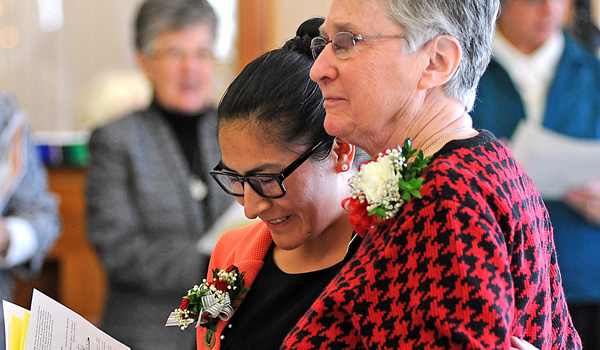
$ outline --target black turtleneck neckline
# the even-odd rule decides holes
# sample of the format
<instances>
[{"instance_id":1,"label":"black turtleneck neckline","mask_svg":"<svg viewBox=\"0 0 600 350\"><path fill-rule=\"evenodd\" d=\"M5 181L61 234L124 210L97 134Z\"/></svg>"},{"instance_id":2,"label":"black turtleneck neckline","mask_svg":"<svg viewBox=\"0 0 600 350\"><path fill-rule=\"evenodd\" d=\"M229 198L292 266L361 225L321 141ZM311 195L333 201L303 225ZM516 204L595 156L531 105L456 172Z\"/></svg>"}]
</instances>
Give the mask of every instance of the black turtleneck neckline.
<instances>
[{"instance_id":1,"label":"black turtleneck neckline","mask_svg":"<svg viewBox=\"0 0 600 350\"><path fill-rule=\"evenodd\" d=\"M198 149L198 123L202 120L204 115L208 112L210 108L205 108L196 113L190 114L182 113L177 111L169 110L159 104L156 99L152 101L151 107L157 109L170 126L176 137L187 162L192 172L198 174L200 173L201 169L196 169L201 162L199 158L201 155Z\"/></svg>"}]
</instances>

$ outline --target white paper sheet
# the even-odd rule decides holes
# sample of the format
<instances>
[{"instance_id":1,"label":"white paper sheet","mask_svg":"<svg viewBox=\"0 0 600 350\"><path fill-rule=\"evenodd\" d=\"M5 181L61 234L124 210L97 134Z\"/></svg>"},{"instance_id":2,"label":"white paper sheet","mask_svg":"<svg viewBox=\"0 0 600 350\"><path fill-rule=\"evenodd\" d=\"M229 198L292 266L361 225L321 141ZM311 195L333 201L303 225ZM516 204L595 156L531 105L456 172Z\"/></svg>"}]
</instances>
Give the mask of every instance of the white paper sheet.
<instances>
[{"instance_id":1,"label":"white paper sheet","mask_svg":"<svg viewBox=\"0 0 600 350\"><path fill-rule=\"evenodd\" d=\"M129 350L130 348L122 344L99 329L79 315L56 301L45 295L39 291L34 289L31 307L31 316L25 341L25 350L37 350L41 349L48 350Z\"/></svg>"},{"instance_id":2,"label":"white paper sheet","mask_svg":"<svg viewBox=\"0 0 600 350\"><path fill-rule=\"evenodd\" d=\"M600 179L600 140L585 140L574 138L545 129L531 123L521 122L515 132L509 145L516 159L522 166L534 182L544 199L549 200L561 199L568 190L585 186L588 182Z\"/></svg>"}]
</instances>

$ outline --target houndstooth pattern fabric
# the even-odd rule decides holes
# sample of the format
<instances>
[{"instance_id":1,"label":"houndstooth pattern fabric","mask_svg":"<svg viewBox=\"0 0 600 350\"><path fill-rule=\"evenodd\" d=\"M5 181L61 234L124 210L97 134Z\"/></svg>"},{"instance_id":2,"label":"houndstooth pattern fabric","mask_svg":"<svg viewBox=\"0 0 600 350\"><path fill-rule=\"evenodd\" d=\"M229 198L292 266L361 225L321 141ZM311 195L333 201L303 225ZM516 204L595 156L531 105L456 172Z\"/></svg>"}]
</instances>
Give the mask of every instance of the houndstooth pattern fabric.
<instances>
[{"instance_id":1,"label":"houndstooth pattern fabric","mask_svg":"<svg viewBox=\"0 0 600 350\"><path fill-rule=\"evenodd\" d=\"M540 349L578 349L582 347L567 310L548 214L540 196L505 146L488 133L482 131L475 145L465 148L446 147L443 154L436 157L424 173L423 198L404 205L394 221L367 234L355 257L346 265L290 333L281 349L509 349L511 335L526 339Z\"/></svg>"}]
</instances>

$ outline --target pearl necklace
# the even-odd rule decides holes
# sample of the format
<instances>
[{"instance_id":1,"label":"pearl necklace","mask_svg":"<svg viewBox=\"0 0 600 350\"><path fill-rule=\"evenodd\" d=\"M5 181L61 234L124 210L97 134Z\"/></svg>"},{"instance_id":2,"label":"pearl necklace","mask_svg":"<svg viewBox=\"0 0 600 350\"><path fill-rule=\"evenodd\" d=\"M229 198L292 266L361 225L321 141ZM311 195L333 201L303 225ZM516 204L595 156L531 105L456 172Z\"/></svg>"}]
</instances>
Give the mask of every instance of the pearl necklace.
<instances>
[{"instance_id":1,"label":"pearl necklace","mask_svg":"<svg viewBox=\"0 0 600 350\"><path fill-rule=\"evenodd\" d=\"M437 139L427 147L425 148L423 152L425 153L435 145L442 140L448 136L454 133L466 130L471 129L471 127L462 127L447 132Z\"/></svg>"}]
</instances>

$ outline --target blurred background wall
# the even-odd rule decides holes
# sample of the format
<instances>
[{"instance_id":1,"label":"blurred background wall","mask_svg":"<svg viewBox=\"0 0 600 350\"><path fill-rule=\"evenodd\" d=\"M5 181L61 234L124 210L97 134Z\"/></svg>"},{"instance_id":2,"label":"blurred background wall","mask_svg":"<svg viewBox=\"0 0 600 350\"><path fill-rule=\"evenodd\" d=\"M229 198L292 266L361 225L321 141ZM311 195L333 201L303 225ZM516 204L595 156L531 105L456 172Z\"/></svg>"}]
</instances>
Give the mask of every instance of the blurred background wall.
<instances>
[{"instance_id":1,"label":"blurred background wall","mask_svg":"<svg viewBox=\"0 0 600 350\"><path fill-rule=\"evenodd\" d=\"M118 114L120 109L127 109L129 102L114 96L101 96L101 91L105 91L107 86L126 86L131 99L144 92L139 86L139 77L132 47L132 23L140 0L0 0L0 88L14 93L26 111L35 131L79 131L85 129L88 119L97 117L89 114ZM245 39L247 48L254 46L251 56L274 48L293 35L298 24L308 17L326 14L331 0L214 0L213 3L222 17L222 32L230 33L220 40L228 41L230 48L220 55L219 74L214 98L216 102L244 63L238 55L239 38L247 38L237 34L240 28L252 27L252 39ZM103 98L117 100L108 112L102 109ZM248 17L252 22L240 27L239 22ZM269 10L260 12L254 10L260 6ZM254 58L247 55L244 61ZM264 40L254 40L261 35ZM113 90L112 95L121 93Z\"/></svg>"},{"instance_id":2,"label":"blurred background wall","mask_svg":"<svg viewBox=\"0 0 600 350\"><path fill-rule=\"evenodd\" d=\"M120 109L127 109L129 101L123 101L112 95L102 97L100 91L105 91L107 86L121 86L132 95L119 98L132 99L143 93L141 89L132 44L132 21L141 0L0 0L0 88L15 93L28 114L35 131L80 131L86 128L88 119L96 118L95 114L119 114ZM266 50L277 47L294 34L295 29L303 20L313 16L325 16L332 0L211 0L222 17L222 33L227 34L219 40L230 45L220 54L219 75L214 96L215 103L244 64ZM117 100L107 112L103 98ZM600 5L595 5L596 13L600 12Z\"/></svg>"}]
</instances>

